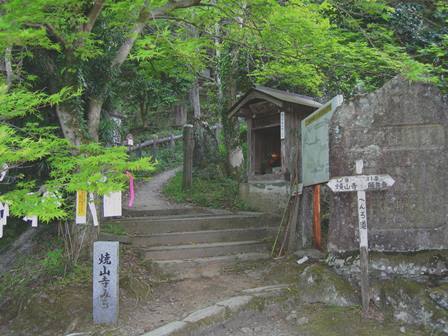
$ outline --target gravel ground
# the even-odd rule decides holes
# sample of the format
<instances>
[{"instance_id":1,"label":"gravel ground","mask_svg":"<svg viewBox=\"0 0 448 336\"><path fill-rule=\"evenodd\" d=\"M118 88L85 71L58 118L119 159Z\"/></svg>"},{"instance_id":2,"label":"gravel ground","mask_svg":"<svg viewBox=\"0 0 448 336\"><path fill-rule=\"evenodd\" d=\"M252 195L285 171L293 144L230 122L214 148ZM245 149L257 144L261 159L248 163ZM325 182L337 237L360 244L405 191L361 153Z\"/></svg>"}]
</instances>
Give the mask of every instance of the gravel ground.
<instances>
[{"instance_id":1,"label":"gravel ground","mask_svg":"<svg viewBox=\"0 0 448 336\"><path fill-rule=\"evenodd\" d=\"M175 176L177 172L181 170L181 167L178 167L153 176L149 181L142 183L138 183L135 187L135 192L136 192L134 205L132 209L139 210L152 210L165 209L186 208L190 206L183 204L176 204L169 201L162 196L161 191L164 184L166 184L169 179ZM127 200L125 204L127 207Z\"/></svg>"}]
</instances>

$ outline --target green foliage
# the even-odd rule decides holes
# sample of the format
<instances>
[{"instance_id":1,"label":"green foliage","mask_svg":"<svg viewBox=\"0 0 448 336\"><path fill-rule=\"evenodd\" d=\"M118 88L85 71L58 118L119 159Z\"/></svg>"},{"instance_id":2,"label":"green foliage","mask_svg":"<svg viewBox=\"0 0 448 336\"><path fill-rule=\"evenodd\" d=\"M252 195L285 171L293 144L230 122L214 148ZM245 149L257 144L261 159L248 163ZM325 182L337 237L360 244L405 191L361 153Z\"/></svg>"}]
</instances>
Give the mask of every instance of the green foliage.
<instances>
[{"instance_id":1,"label":"green foliage","mask_svg":"<svg viewBox=\"0 0 448 336\"><path fill-rule=\"evenodd\" d=\"M182 174L178 173L164 186L163 193L176 202L183 202L192 203L199 206L215 208L223 208L233 210L250 210L248 206L243 202L239 196L239 187L238 182L233 179L225 177L206 178L197 176L193 176L193 184L192 188L186 191L182 191Z\"/></svg>"},{"instance_id":2,"label":"green foliage","mask_svg":"<svg viewBox=\"0 0 448 336\"><path fill-rule=\"evenodd\" d=\"M60 275L64 274L65 270L64 256L64 252L62 248L57 248L55 249L47 252L47 253L46 257L42 260L41 261L41 265L43 266L44 270L45 273L52 276L55 275Z\"/></svg>"},{"instance_id":3,"label":"green foliage","mask_svg":"<svg viewBox=\"0 0 448 336\"><path fill-rule=\"evenodd\" d=\"M178 140L175 144L174 148L167 146L160 149L157 154L155 165L157 173L161 172L177 167L181 166L183 162L183 146L182 142Z\"/></svg>"},{"instance_id":4,"label":"green foliage","mask_svg":"<svg viewBox=\"0 0 448 336\"><path fill-rule=\"evenodd\" d=\"M144 159L129 161L125 147L114 147L106 148L97 143L85 144L75 147L59 137L55 129L51 127L41 127L35 123L27 123L22 127L14 126L12 118L17 123L18 118L29 118L30 114L35 114L46 105L59 103L71 95L67 96L68 89L61 90L58 94L48 96L43 93L31 92L20 90L9 92L0 92L0 120L5 121L0 126L0 168L6 163L10 168L7 178L8 189L0 195L0 201L9 203L11 214L15 216L27 216L34 215L38 216L40 221L48 222L53 219L67 218L71 213L72 208L70 195L79 190L84 190L101 195L111 191L123 189L127 178L123 172L141 170L151 171L155 168L149 161ZM46 169L45 176L36 176L36 168L44 162ZM35 168L30 170L24 169L26 165Z\"/></svg>"},{"instance_id":5,"label":"green foliage","mask_svg":"<svg viewBox=\"0 0 448 336\"><path fill-rule=\"evenodd\" d=\"M166 171L170 169L178 167L182 165L183 161L183 145L181 140L176 140L174 148L167 145L158 148L158 151L156 157L153 157L153 153L151 147L144 148L140 151L136 151L131 155L134 157L149 158L150 162L154 167L154 169L150 171L140 171L136 173L136 176L141 177L146 177Z\"/></svg>"},{"instance_id":6,"label":"green foliage","mask_svg":"<svg viewBox=\"0 0 448 336\"><path fill-rule=\"evenodd\" d=\"M107 233L115 235L126 235L126 231L123 226L122 226L118 223L108 223L101 226L101 232Z\"/></svg>"}]
</instances>

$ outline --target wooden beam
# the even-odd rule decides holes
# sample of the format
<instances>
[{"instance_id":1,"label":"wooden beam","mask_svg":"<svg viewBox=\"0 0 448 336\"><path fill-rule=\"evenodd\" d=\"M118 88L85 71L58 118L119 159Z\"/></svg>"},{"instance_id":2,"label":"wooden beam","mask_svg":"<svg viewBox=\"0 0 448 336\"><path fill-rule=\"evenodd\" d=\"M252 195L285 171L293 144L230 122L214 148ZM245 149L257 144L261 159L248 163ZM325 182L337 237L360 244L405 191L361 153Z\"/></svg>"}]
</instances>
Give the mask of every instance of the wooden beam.
<instances>
[{"instance_id":1,"label":"wooden beam","mask_svg":"<svg viewBox=\"0 0 448 336\"><path fill-rule=\"evenodd\" d=\"M183 178L182 189L185 190L191 188L192 184L193 157L194 145L193 129L193 125L185 124L183 131L184 148L183 167Z\"/></svg>"},{"instance_id":2,"label":"wooden beam","mask_svg":"<svg viewBox=\"0 0 448 336\"><path fill-rule=\"evenodd\" d=\"M265 126L253 127L252 129L253 131L265 129L274 127L278 127L281 125L278 123L272 123L274 124L263 125Z\"/></svg>"},{"instance_id":3,"label":"wooden beam","mask_svg":"<svg viewBox=\"0 0 448 336\"><path fill-rule=\"evenodd\" d=\"M320 250L322 249L321 240L321 232L320 211L320 185L315 185L313 189L313 229L314 241L314 245L316 249Z\"/></svg>"},{"instance_id":4,"label":"wooden beam","mask_svg":"<svg viewBox=\"0 0 448 336\"><path fill-rule=\"evenodd\" d=\"M283 105L283 102L266 94L258 92L254 91L250 92L237 103L231 110L228 115L228 119L234 116L242 107L246 105L251 101L258 99L268 101L280 107L284 106Z\"/></svg>"}]
</instances>

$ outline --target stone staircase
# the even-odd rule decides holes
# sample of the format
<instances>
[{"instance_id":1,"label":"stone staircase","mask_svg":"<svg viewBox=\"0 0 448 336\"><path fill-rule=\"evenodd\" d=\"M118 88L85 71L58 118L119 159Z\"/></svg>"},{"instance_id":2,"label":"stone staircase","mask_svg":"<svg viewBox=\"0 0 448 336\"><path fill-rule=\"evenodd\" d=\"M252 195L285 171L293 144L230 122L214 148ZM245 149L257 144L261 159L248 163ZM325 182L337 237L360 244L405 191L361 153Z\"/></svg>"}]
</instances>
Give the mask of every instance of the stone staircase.
<instances>
[{"instance_id":1,"label":"stone staircase","mask_svg":"<svg viewBox=\"0 0 448 336\"><path fill-rule=\"evenodd\" d=\"M194 208L179 209L153 210L142 211L132 210L125 211L122 217L107 220L104 224L120 226L126 232L126 236L119 237L102 233L100 239L107 240L113 240L117 239L132 246L140 252L143 257L159 267L162 271L177 279L205 276L212 276L217 274L227 267L236 263L269 258L270 247L280 219L274 216L259 213L249 212L232 213L227 211L209 210Z\"/></svg>"}]
</instances>

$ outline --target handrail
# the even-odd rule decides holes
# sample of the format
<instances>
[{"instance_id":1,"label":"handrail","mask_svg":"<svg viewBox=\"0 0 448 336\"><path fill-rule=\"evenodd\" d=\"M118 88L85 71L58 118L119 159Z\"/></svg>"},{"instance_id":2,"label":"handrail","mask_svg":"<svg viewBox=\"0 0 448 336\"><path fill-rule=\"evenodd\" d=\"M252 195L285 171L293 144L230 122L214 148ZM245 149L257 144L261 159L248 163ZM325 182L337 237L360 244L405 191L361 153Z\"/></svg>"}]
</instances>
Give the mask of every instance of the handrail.
<instances>
[{"instance_id":1,"label":"handrail","mask_svg":"<svg viewBox=\"0 0 448 336\"><path fill-rule=\"evenodd\" d=\"M129 146L128 148L128 152L131 152L145 147L152 146L168 142L174 142L174 141L182 138L184 136L181 134L179 135L175 135L171 134L170 136L162 138L157 138L150 140L146 140L134 146ZM222 124L216 124L212 126L209 128L212 129L222 128Z\"/></svg>"}]
</instances>

